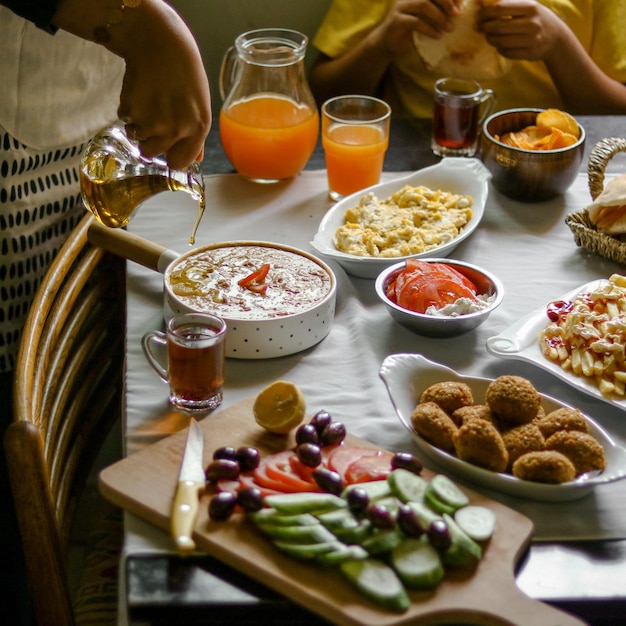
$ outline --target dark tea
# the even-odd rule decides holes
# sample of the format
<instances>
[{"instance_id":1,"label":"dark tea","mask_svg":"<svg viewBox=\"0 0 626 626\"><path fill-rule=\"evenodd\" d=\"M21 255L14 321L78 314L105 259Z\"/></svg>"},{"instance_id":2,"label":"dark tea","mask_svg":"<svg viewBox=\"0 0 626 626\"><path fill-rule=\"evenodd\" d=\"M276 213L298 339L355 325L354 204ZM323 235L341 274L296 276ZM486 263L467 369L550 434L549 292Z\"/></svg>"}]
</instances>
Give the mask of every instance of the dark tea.
<instances>
[{"instance_id":1,"label":"dark tea","mask_svg":"<svg viewBox=\"0 0 626 626\"><path fill-rule=\"evenodd\" d=\"M172 395L172 403L186 407L204 404L208 398L221 403L224 378L225 341L217 341L220 329L190 323L177 327L173 332L167 333L169 381Z\"/></svg>"},{"instance_id":2,"label":"dark tea","mask_svg":"<svg viewBox=\"0 0 626 626\"><path fill-rule=\"evenodd\" d=\"M437 81L435 85L433 115L433 128L431 145L433 152L439 156L472 156L476 153L481 125L485 117L493 109L495 102L495 97L492 90L484 89L475 81L451 78L445 78Z\"/></svg>"},{"instance_id":3,"label":"dark tea","mask_svg":"<svg viewBox=\"0 0 626 626\"><path fill-rule=\"evenodd\" d=\"M142 337L142 346L149 363L164 381L169 383L170 390L169 401L174 406L188 411L201 410L213 410L221 404L224 375L226 323L220 317L208 314L196 313L176 315L168 321L165 333L158 331L150 331ZM165 355L160 353L167 347L167 367L164 362Z\"/></svg>"},{"instance_id":4,"label":"dark tea","mask_svg":"<svg viewBox=\"0 0 626 626\"><path fill-rule=\"evenodd\" d=\"M451 149L473 148L476 144L478 135L479 105L473 101L465 102L461 100L457 102L435 102L433 117L433 139L439 145Z\"/></svg>"}]
</instances>

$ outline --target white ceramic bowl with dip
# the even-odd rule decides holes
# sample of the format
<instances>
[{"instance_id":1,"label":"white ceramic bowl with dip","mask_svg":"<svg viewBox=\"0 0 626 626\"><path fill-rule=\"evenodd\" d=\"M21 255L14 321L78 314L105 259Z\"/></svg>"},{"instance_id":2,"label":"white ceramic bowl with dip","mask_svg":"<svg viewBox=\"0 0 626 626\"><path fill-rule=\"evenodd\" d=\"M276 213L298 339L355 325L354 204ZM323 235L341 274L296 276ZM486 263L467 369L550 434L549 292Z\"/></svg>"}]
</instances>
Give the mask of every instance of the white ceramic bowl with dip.
<instances>
[{"instance_id":1,"label":"white ceramic bowl with dip","mask_svg":"<svg viewBox=\"0 0 626 626\"><path fill-rule=\"evenodd\" d=\"M296 248L276 243L253 241L234 241L207 245L181 255L166 268L164 276L165 308L169 313L208 311L225 319L227 324L226 353L228 357L243 359L262 359L291 355L316 345L329 333L335 313L336 295L336 281L332 270L316 257ZM265 262L271 266L264 282L269 286L264 295L239 286L238 281L259 269Z\"/></svg>"},{"instance_id":2,"label":"white ceramic bowl with dip","mask_svg":"<svg viewBox=\"0 0 626 626\"><path fill-rule=\"evenodd\" d=\"M241 359L262 359L291 355L314 346L326 337L331 328L335 311L337 285L334 273L325 263L307 252L282 244L258 241L236 241L216 243L196 248L181 255L172 250L123 230L107 228L94 221L89 230L89 238L92 243L122 257L164 274L164 315L166 319L178 312L210 312L223 318L227 322L226 356ZM266 278L253 287L263 293L263 284L268 285L263 294L243 289L237 283L259 269L266 261L270 266ZM241 252L228 262L231 266L230 273L222 274L218 282L219 268L211 269L211 255L222 255L228 249ZM224 305L225 300L242 302L243 297L244 309ZM183 281L178 275L183 267L189 268Z\"/></svg>"}]
</instances>

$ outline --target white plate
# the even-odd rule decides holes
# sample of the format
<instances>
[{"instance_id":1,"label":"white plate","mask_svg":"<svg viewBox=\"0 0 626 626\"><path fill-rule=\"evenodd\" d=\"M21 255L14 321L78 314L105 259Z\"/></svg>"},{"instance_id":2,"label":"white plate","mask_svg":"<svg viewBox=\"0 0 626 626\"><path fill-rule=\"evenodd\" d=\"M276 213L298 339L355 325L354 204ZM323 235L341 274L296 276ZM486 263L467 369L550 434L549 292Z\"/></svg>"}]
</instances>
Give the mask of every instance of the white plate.
<instances>
[{"instance_id":1,"label":"white plate","mask_svg":"<svg viewBox=\"0 0 626 626\"><path fill-rule=\"evenodd\" d=\"M502 333L487 339L486 347L490 354L507 359L515 359L529 362L551 373L573 387L585 393L622 409L626 411L626 399L611 398L603 395L595 385L587 380L565 370L558 364L546 358L541 351L538 338L541 330L546 327L549 321L546 314L546 306L543 306L521 319ZM579 294L592 291L606 284L608 280L600 279L588 283L571 291L564 295L552 300L574 300Z\"/></svg>"},{"instance_id":2,"label":"white plate","mask_svg":"<svg viewBox=\"0 0 626 626\"><path fill-rule=\"evenodd\" d=\"M626 450L618 446L598 424L586 416L592 434L603 446L607 463L606 468L601 474L557 485L524 481L507 474L490 471L463 461L452 455L429 444L417 434L411 423L411 414L416 405L423 390L434 383L442 381L462 381L470 386L476 402L484 401L485 393L491 379L464 376L440 364L430 361L418 354L396 354L387 357L382 364L379 374L386 386L393 405L400 420L410 433L422 452L450 473L484 487L511 495L533 500L557 502L578 499L588 494L595 486L626 478ZM547 413L558 408L570 406L544 395L542 405Z\"/></svg>"},{"instance_id":3,"label":"white plate","mask_svg":"<svg viewBox=\"0 0 626 626\"><path fill-rule=\"evenodd\" d=\"M374 278L388 266L410 258L445 257L462 241L471 235L482 219L488 194L488 182L491 175L479 159L458 158L444 158L440 163L417 171L409 175L376 185L346 197L334 205L325 215L311 244L319 253L338 262L349 274L364 278ZM335 231L345 223L345 213L348 208L356 205L365 193L372 192L382 201L406 185L416 186L424 185L432 189L439 189L458 194L469 195L473 198L472 208L473 215L461 234L451 241L419 254L391 258L369 257L348 254L337 250L335 243Z\"/></svg>"}]
</instances>

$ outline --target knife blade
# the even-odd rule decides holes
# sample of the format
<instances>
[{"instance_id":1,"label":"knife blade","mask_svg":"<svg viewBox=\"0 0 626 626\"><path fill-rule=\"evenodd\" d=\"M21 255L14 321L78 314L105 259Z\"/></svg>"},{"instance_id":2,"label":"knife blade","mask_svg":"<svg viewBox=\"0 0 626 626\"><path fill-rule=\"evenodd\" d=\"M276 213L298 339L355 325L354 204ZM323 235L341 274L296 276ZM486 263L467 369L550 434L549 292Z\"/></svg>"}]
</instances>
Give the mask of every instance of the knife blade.
<instances>
[{"instance_id":1,"label":"knife blade","mask_svg":"<svg viewBox=\"0 0 626 626\"><path fill-rule=\"evenodd\" d=\"M195 549L195 543L192 538L193 531L198 512L200 491L205 487L205 475L203 465L203 433L197 421L193 417L190 422L186 443L179 473L178 482L174 499L171 521L171 535L179 550L187 552Z\"/></svg>"}]
</instances>

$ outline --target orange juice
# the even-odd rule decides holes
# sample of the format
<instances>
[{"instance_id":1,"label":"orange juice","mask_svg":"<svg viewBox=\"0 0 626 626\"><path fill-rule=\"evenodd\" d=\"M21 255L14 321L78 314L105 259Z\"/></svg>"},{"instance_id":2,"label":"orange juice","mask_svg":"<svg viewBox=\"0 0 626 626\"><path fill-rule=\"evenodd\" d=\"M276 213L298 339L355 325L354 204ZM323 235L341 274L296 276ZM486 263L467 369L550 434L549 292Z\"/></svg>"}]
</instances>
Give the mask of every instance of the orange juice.
<instances>
[{"instance_id":1,"label":"orange juice","mask_svg":"<svg viewBox=\"0 0 626 626\"><path fill-rule=\"evenodd\" d=\"M323 134L322 141L324 149L329 186L332 193L344 196L378 183L382 172L385 153L388 145L388 139L379 127L368 125L338 125L329 129Z\"/></svg>"},{"instance_id":2,"label":"orange juice","mask_svg":"<svg viewBox=\"0 0 626 626\"><path fill-rule=\"evenodd\" d=\"M317 110L313 110L305 105L299 105L289 98L276 95L261 95L253 98L239 101L220 113L220 135L223 147L230 162L240 174L255 180L268 182L291 178L301 171L308 161L316 145L319 129L319 118Z\"/></svg>"}]
</instances>

